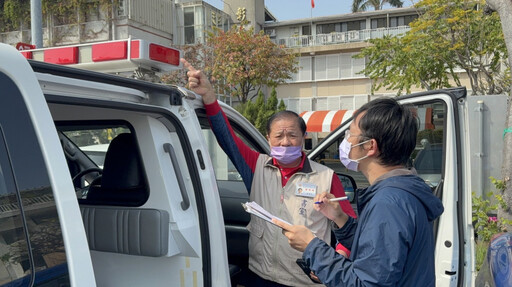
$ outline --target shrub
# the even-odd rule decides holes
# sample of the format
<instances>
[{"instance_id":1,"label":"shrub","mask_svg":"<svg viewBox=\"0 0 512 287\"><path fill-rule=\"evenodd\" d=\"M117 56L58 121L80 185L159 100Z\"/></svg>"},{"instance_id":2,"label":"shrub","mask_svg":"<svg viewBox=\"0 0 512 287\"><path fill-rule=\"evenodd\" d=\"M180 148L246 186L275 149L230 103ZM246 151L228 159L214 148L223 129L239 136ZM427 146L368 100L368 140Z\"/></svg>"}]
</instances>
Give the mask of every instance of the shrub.
<instances>
[{"instance_id":1,"label":"shrub","mask_svg":"<svg viewBox=\"0 0 512 287\"><path fill-rule=\"evenodd\" d=\"M480 196L476 196L475 192L472 192L472 211L473 213L472 220L475 230L477 243L476 246L476 269L479 270L481 265L483 262L489 242L494 235L503 232L507 232L506 226L512 225L512 221L496 217L499 205L503 209L509 209L502 195L489 192L485 195L487 199L484 199ZM498 190L504 190L505 186L503 181L490 177L491 180ZM493 203L490 201L494 198Z\"/></svg>"}]
</instances>

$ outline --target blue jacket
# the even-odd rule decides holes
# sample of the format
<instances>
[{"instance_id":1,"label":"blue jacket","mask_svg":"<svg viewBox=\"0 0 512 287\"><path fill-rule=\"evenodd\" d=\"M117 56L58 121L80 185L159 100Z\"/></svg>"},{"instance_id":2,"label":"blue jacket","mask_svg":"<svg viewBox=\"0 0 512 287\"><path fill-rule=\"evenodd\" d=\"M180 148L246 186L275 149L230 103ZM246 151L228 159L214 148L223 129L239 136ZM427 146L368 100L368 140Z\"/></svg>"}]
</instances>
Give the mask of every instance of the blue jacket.
<instances>
[{"instance_id":1,"label":"blue jacket","mask_svg":"<svg viewBox=\"0 0 512 287\"><path fill-rule=\"evenodd\" d=\"M415 175L402 175L389 177L377 182L360 192L358 198L358 206L359 216L357 220L350 218L348 222L341 228L334 230L337 240L352 251L348 260L335 252L335 250L317 238L310 242L303 254L303 258L323 283L327 286L435 286L434 250L435 246L433 235L433 221L443 213L444 209L441 201L433 195L431 189L425 184L423 180Z\"/></svg>"}]
</instances>

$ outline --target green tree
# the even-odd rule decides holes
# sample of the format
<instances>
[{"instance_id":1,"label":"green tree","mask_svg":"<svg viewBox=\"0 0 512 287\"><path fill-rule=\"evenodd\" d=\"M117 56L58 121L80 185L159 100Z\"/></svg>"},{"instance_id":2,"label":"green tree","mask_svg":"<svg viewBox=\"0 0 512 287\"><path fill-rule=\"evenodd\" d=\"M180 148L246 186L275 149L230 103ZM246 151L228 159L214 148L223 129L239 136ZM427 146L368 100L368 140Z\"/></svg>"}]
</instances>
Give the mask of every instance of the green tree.
<instances>
[{"instance_id":1,"label":"green tree","mask_svg":"<svg viewBox=\"0 0 512 287\"><path fill-rule=\"evenodd\" d=\"M374 10L382 10L384 5L388 4L393 7L397 7L399 8L403 6L403 2L399 0L354 0L352 6L352 12L360 12L365 11L369 8L373 6Z\"/></svg>"},{"instance_id":2,"label":"green tree","mask_svg":"<svg viewBox=\"0 0 512 287\"><path fill-rule=\"evenodd\" d=\"M298 71L297 64L296 55L285 51L284 48L273 43L268 36L261 31L255 35L253 27L245 29L243 25L238 26L234 26L227 32L217 29L208 35L208 44L213 50L213 65L210 67L206 67L206 71L211 72L214 85L218 87L220 92L226 94L237 97L243 104L257 95L263 86L273 86L282 83L291 78L292 74Z\"/></svg>"},{"instance_id":3,"label":"green tree","mask_svg":"<svg viewBox=\"0 0 512 287\"><path fill-rule=\"evenodd\" d=\"M255 102L249 101L245 103L239 105L236 109L246 118L259 130L261 134L265 136L267 134L266 127L268 121L271 116L277 112L285 110L286 106L282 100L278 104L277 93L274 86L270 96L265 102L265 98L262 91L259 92Z\"/></svg>"},{"instance_id":4,"label":"green tree","mask_svg":"<svg viewBox=\"0 0 512 287\"><path fill-rule=\"evenodd\" d=\"M362 50L358 57L367 57L368 61L364 73L373 80L372 92L382 87L394 90L399 94L405 91L409 93L412 86L418 86L428 90L449 87L453 85L460 86L459 69L464 70L470 81L473 94L498 94L508 90L510 85L510 70L504 65L507 53L502 31L497 13L484 13L482 8L483 1L473 1L457 0L447 2L443 0L423 0L414 5L423 13L414 22L410 23L411 30L401 37L388 37L370 40L371 46Z\"/></svg>"}]
</instances>

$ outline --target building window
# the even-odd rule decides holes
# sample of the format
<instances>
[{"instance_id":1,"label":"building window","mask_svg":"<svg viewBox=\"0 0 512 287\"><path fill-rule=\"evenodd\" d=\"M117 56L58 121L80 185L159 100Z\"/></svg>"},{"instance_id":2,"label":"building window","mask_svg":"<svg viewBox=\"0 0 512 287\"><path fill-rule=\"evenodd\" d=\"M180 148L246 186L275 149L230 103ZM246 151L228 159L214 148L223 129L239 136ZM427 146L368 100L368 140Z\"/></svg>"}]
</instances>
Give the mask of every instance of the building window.
<instances>
[{"instance_id":1,"label":"building window","mask_svg":"<svg viewBox=\"0 0 512 287\"><path fill-rule=\"evenodd\" d=\"M184 7L183 11L184 27L184 40L185 44L189 44L204 43L204 36L206 32L207 28L207 24L211 25L210 15L204 15L205 11L202 6L194 6L192 7Z\"/></svg>"},{"instance_id":2,"label":"building window","mask_svg":"<svg viewBox=\"0 0 512 287\"><path fill-rule=\"evenodd\" d=\"M328 34L336 31L335 26L336 28L336 24L335 23L331 23L329 24L321 24L316 26L317 28L317 34Z\"/></svg>"},{"instance_id":3,"label":"building window","mask_svg":"<svg viewBox=\"0 0 512 287\"><path fill-rule=\"evenodd\" d=\"M313 98L287 98L283 99L283 101L286 105L287 109L295 112L299 114L305 111L311 111L313 110L313 106L312 101L313 103Z\"/></svg>"},{"instance_id":4,"label":"building window","mask_svg":"<svg viewBox=\"0 0 512 287\"><path fill-rule=\"evenodd\" d=\"M416 20L418 17L418 15L407 15L409 16L404 16L404 25L408 25L412 22Z\"/></svg>"},{"instance_id":5,"label":"building window","mask_svg":"<svg viewBox=\"0 0 512 287\"><path fill-rule=\"evenodd\" d=\"M361 72L365 67L365 59L357 59L352 57L357 53L342 53L340 56L340 70L341 78L348 78L363 77L365 76L357 73Z\"/></svg>"},{"instance_id":6,"label":"building window","mask_svg":"<svg viewBox=\"0 0 512 287\"><path fill-rule=\"evenodd\" d=\"M316 56L315 59L315 80L322 80L339 79L340 77L339 72L340 68L339 61L339 56L337 53L336 55Z\"/></svg>"},{"instance_id":7,"label":"building window","mask_svg":"<svg viewBox=\"0 0 512 287\"><path fill-rule=\"evenodd\" d=\"M327 79L326 70L326 56L316 56L315 59L315 79L318 80L323 80Z\"/></svg>"},{"instance_id":8,"label":"building window","mask_svg":"<svg viewBox=\"0 0 512 287\"><path fill-rule=\"evenodd\" d=\"M372 19L371 22L371 29L384 28L386 28L387 27L386 18L380 18L376 19Z\"/></svg>"},{"instance_id":9,"label":"building window","mask_svg":"<svg viewBox=\"0 0 512 287\"><path fill-rule=\"evenodd\" d=\"M292 79L293 82L306 81L311 81L312 79L312 66L311 61L312 63L312 58L310 57L301 57L300 56L298 66L299 64L299 70L297 73L293 74Z\"/></svg>"},{"instance_id":10,"label":"building window","mask_svg":"<svg viewBox=\"0 0 512 287\"><path fill-rule=\"evenodd\" d=\"M409 25L410 23L416 19L417 19L417 15L407 15L409 16L390 17L389 20L389 27L396 27Z\"/></svg>"},{"instance_id":11,"label":"building window","mask_svg":"<svg viewBox=\"0 0 512 287\"><path fill-rule=\"evenodd\" d=\"M224 24L223 28L224 32L228 32L229 28L230 28L230 24L229 19L228 17L223 17Z\"/></svg>"},{"instance_id":12,"label":"building window","mask_svg":"<svg viewBox=\"0 0 512 287\"><path fill-rule=\"evenodd\" d=\"M291 27L290 26L289 31L290 36L299 36L299 28L297 27Z\"/></svg>"},{"instance_id":13,"label":"building window","mask_svg":"<svg viewBox=\"0 0 512 287\"><path fill-rule=\"evenodd\" d=\"M194 7L188 7L184 8L184 28L185 40L185 44L194 44L195 42L195 37L194 16Z\"/></svg>"},{"instance_id":14,"label":"building window","mask_svg":"<svg viewBox=\"0 0 512 287\"><path fill-rule=\"evenodd\" d=\"M311 35L311 26L309 25L305 25L307 26L302 26L302 35Z\"/></svg>"},{"instance_id":15,"label":"building window","mask_svg":"<svg viewBox=\"0 0 512 287\"><path fill-rule=\"evenodd\" d=\"M314 65L312 65L312 57L303 57L299 58L299 72L293 75L291 82L296 82L318 80L318 81L325 80L330 80L366 77L362 74L358 74L365 69L365 58L358 59L352 57L358 53L341 53L343 54L325 55L319 55L314 57ZM315 69L312 71L312 66ZM311 74L314 73L314 78Z\"/></svg>"},{"instance_id":16,"label":"building window","mask_svg":"<svg viewBox=\"0 0 512 287\"><path fill-rule=\"evenodd\" d=\"M345 22L341 23L341 30L340 32L354 31L359 30L365 30L366 28L366 21L362 20L363 21L353 21Z\"/></svg>"}]
</instances>

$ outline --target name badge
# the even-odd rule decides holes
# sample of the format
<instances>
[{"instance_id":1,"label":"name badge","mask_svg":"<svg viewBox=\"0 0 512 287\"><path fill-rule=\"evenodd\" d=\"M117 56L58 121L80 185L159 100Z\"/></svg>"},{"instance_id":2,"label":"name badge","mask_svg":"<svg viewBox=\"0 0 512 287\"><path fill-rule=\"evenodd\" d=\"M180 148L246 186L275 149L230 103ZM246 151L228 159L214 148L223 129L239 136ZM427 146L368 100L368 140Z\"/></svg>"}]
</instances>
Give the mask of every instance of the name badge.
<instances>
[{"instance_id":1,"label":"name badge","mask_svg":"<svg viewBox=\"0 0 512 287\"><path fill-rule=\"evenodd\" d=\"M317 187L315 184L304 182L297 182L296 185L295 195L297 196L308 197L312 198L316 196Z\"/></svg>"}]
</instances>

